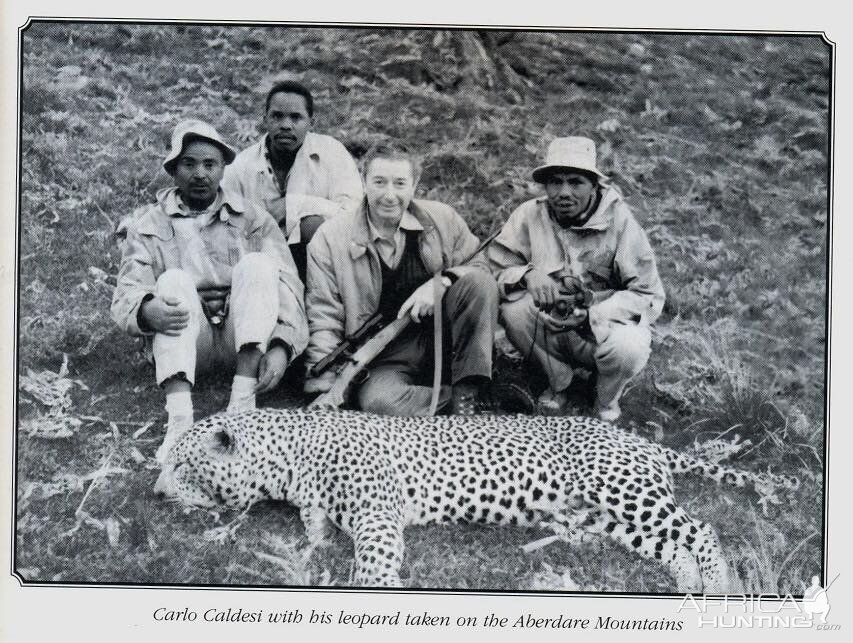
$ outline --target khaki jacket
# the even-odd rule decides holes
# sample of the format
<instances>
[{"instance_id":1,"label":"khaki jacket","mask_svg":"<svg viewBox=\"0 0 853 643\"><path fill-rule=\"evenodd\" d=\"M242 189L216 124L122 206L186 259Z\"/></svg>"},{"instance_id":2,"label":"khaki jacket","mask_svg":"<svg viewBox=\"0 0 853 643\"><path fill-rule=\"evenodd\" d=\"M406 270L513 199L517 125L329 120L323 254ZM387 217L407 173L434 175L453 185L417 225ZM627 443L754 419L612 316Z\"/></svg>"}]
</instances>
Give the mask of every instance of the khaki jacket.
<instances>
[{"instance_id":1,"label":"khaki jacket","mask_svg":"<svg viewBox=\"0 0 853 643\"><path fill-rule=\"evenodd\" d=\"M268 213L257 209L237 195L220 191L219 208L204 221L199 232L202 243L195 252L204 252L203 262L193 255L178 238L172 225L172 216L176 215L175 187L158 192L157 202L138 211L129 224L111 309L113 320L124 330L134 336L152 335L139 328L137 316L143 300L154 294L157 278L168 269L183 269L190 273L199 289L231 287L231 270L245 253L261 252L274 258L280 265L278 322L272 337L282 340L291 348L293 356L300 354L307 344L307 324L303 299L303 287L282 232ZM199 272L198 265L212 267L209 272Z\"/></svg>"},{"instance_id":2,"label":"khaki jacket","mask_svg":"<svg viewBox=\"0 0 853 643\"><path fill-rule=\"evenodd\" d=\"M318 229L308 246L306 303L310 333L309 345L306 354L306 366L310 368L329 353L377 312L382 287L380 258L370 236L365 204L355 215L328 220ZM479 241L452 207L434 201L413 200L408 208L424 229L419 236L419 255L430 273L447 270L459 277L472 270L489 270L483 261L461 266L479 246Z\"/></svg>"},{"instance_id":3,"label":"khaki jacket","mask_svg":"<svg viewBox=\"0 0 853 643\"><path fill-rule=\"evenodd\" d=\"M592 330L610 322L648 324L656 320L663 308L665 293L657 271L654 253L644 232L617 190L608 186L601 186L602 193L598 208L583 226L561 229L549 215L546 197L526 201L511 214L500 234L487 250L485 254L496 277L502 297L507 301L522 297L525 291L517 288L518 283L527 271L534 267L550 275L570 274L579 277L596 295L588 313Z\"/></svg>"}]
</instances>

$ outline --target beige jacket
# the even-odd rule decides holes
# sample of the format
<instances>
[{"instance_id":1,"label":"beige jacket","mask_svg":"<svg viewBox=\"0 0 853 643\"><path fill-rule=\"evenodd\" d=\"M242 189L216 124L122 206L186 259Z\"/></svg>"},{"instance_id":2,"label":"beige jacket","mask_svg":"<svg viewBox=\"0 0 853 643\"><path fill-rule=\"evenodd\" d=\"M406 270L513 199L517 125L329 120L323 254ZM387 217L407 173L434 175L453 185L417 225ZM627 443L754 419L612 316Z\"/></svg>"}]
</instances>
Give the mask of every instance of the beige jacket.
<instances>
[{"instance_id":1,"label":"beige jacket","mask_svg":"<svg viewBox=\"0 0 853 643\"><path fill-rule=\"evenodd\" d=\"M297 154L287 179L286 192L287 225L286 236L290 245L301 242L300 219L306 216L317 215L328 219L339 214L350 214L358 209L363 194L362 183L356 164L347 150L339 141L329 136L308 132ZM266 135L256 143L239 153L233 163L226 167L222 187L227 191L234 192L264 208L266 203L281 197L266 155Z\"/></svg>"},{"instance_id":2,"label":"beige jacket","mask_svg":"<svg viewBox=\"0 0 853 643\"><path fill-rule=\"evenodd\" d=\"M306 354L306 366L310 368L329 353L377 312L382 287L380 259L370 234L365 204L354 216L335 218L324 223L315 234L308 246L306 304L310 331L309 345ZM419 250L426 269L431 273L448 270L459 277L471 270L488 270L484 261L461 266L479 246L479 240L472 234L463 220L452 207L434 201L413 200L408 208L424 229L419 236Z\"/></svg>"},{"instance_id":3,"label":"beige jacket","mask_svg":"<svg viewBox=\"0 0 853 643\"><path fill-rule=\"evenodd\" d=\"M278 322L272 337L282 340L291 348L294 356L300 354L307 344L307 324L303 299L303 287L282 232L269 213L255 208L237 195L220 191L216 209L203 221L199 234L201 241L194 250L189 250L176 235L171 218L181 215L175 187L159 191L157 202L143 209L130 221L111 309L113 320L124 330L133 336L148 335L139 327L137 317L140 305L147 296L153 296L157 278L167 269L182 269L190 273L199 289L230 287L231 270L245 253L261 252L274 258L280 266ZM199 271L199 266L210 267L209 271ZM197 253L206 253L200 262Z\"/></svg>"},{"instance_id":4,"label":"beige jacket","mask_svg":"<svg viewBox=\"0 0 853 643\"><path fill-rule=\"evenodd\" d=\"M534 267L554 277L563 274L578 276L596 294L589 312L590 323L594 332L597 326L611 322L649 324L656 320L663 308L665 293L657 271L654 253L644 232L617 190L607 186L601 186L602 193L598 208L583 226L561 229L549 215L546 198L542 197L525 202L510 215L501 232L485 253L497 280L502 297L507 300L519 299L525 292L516 286L526 272Z\"/></svg>"}]
</instances>

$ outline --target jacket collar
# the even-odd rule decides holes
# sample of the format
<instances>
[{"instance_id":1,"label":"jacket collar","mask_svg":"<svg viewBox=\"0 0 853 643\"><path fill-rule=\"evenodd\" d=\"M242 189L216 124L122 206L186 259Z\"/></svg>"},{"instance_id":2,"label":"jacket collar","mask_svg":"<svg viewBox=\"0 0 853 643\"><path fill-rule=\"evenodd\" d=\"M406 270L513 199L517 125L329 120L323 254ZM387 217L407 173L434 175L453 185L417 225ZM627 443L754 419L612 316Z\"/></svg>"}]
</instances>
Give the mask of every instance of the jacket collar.
<instances>
[{"instance_id":1,"label":"jacket collar","mask_svg":"<svg viewBox=\"0 0 853 643\"><path fill-rule=\"evenodd\" d=\"M356 259L366 253L367 249L373 238L371 227L367 214L367 202L365 196L358 210L354 215L354 223L350 253L352 259ZM408 229L419 229L412 224L417 223L427 235L435 230L435 223L425 210L418 204L417 200L412 200L406 212L413 217L414 221L410 220Z\"/></svg>"},{"instance_id":2,"label":"jacket collar","mask_svg":"<svg viewBox=\"0 0 853 643\"><path fill-rule=\"evenodd\" d=\"M233 215L242 215L246 210L244 198L236 192L223 190L220 186L215 202L208 211L212 213L207 222L211 222L217 218L225 222ZM185 207L175 186L157 191L157 201L163 213L169 217L185 216Z\"/></svg>"},{"instance_id":3,"label":"jacket collar","mask_svg":"<svg viewBox=\"0 0 853 643\"><path fill-rule=\"evenodd\" d=\"M403 214L398 226L398 230L413 231L419 232L423 230L423 227L419 221L407 210ZM370 217L368 215L367 217L369 236L370 240L374 242L382 236L378 228Z\"/></svg>"},{"instance_id":4,"label":"jacket collar","mask_svg":"<svg viewBox=\"0 0 853 643\"><path fill-rule=\"evenodd\" d=\"M319 161L323 152L320 138L311 131L307 132L302 144L297 152L294 162L296 164L296 159L301 159L307 157L314 161ZM256 153L258 162L256 164L259 172L263 173L272 168L268 156L268 143L269 135L265 133L258 143Z\"/></svg>"},{"instance_id":5,"label":"jacket collar","mask_svg":"<svg viewBox=\"0 0 853 643\"><path fill-rule=\"evenodd\" d=\"M600 186L603 191L597 209L587 221L582 226L570 226L566 229L579 232L598 231L604 231L611 225L613 218L613 205L622 200L622 196L617 189L611 186ZM551 220L547 207L547 197L544 196L537 199L542 211L549 221Z\"/></svg>"}]
</instances>

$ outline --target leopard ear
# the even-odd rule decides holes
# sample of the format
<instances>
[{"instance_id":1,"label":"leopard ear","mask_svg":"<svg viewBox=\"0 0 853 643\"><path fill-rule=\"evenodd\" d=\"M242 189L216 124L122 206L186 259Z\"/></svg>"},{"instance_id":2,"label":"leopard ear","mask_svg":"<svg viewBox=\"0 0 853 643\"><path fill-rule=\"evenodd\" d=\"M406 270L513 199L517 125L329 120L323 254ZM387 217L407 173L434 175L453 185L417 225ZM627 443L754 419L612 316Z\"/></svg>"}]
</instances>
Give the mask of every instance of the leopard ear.
<instances>
[{"instance_id":1,"label":"leopard ear","mask_svg":"<svg viewBox=\"0 0 853 643\"><path fill-rule=\"evenodd\" d=\"M229 454L233 452L235 448L233 436L233 432L230 426L227 425L222 427L213 434L211 440L211 447L216 452L224 454Z\"/></svg>"}]
</instances>

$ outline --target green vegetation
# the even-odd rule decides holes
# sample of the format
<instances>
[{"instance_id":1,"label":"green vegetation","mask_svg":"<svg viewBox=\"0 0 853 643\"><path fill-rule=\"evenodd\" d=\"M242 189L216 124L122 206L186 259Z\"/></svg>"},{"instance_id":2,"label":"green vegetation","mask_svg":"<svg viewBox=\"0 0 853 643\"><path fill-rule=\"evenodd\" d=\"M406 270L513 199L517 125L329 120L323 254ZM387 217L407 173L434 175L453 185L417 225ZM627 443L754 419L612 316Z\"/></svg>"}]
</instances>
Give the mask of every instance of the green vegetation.
<instances>
[{"instance_id":1,"label":"green vegetation","mask_svg":"<svg viewBox=\"0 0 853 643\"><path fill-rule=\"evenodd\" d=\"M688 512L714 525L746 590L802 593L801 582L821 568L830 49L819 38L682 34L462 32L447 31L36 23L24 33L20 235L19 372L23 377L19 399L17 568L27 580L78 582L209 583L267 585L348 583L352 545L340 534L329 549L306 556L297 513L291 508L266 503L241 516L183 511L150 495L157 469L151 458L162 434L163 398L132 340L116 330L107 313L121 253L112 232L118 221L170 182L159 166L171 128L182 116L201 116L240 147L255 139L265 89L283 75L300 78L316 92L316 130L338 136L358 157L377 136L401 136L425 154L421 195L453 204L481 237L497 227L519 203L537 193L528 172L539 163L546 143L556 135L585 134L598 141L603 166L631 203L655 246L668 297L648 367L625 396L625 426L678 448L715 443L737 466L797 475L805 482L793 499L759 503L756 495L679 478L677 492ZM415 587L439 587L669 592L674 584L663 570L607 543L575 551L560 542L525 556L518 548L544 532L458 526L409 529L405 573ZM201 381L196 396L197 415L225 407L227 380ZM261 402L279 407L302 403L294 386Z\"/></svg>"}]
</instances>

